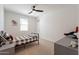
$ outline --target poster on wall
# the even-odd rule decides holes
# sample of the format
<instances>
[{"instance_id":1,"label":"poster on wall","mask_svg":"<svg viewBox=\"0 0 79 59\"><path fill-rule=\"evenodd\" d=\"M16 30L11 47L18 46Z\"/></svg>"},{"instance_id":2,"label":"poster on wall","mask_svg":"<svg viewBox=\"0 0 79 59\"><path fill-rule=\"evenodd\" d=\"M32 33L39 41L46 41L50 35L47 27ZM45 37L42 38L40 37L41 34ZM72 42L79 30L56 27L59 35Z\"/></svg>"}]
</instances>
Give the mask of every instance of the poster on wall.
<instances>
[{"instance_id":1,"label":"poster on wall","mask_svg":"<svg viewBox=\"0 0 79 59\"><path fill-rule=\"evenodd\" d=\"M14 20L12 20L12 25L15 26L17 25L17 22Z\"/></svg>"}]
</instances>

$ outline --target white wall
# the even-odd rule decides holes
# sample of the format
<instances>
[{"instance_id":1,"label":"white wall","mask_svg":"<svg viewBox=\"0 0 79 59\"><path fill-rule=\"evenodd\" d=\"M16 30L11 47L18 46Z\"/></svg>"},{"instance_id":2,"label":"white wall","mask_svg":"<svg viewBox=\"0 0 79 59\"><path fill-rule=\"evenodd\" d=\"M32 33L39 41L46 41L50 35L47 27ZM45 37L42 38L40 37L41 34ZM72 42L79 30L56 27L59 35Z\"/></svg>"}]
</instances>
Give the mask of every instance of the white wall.
<instances>
[{"instance_id":1,"label":"white wall","mask_svg":"<svg viewBox=\"0 0 79 59\"><path fill-rule=\"evenodd\" d=\"M44 6L46 5L42 6L44 10L45 9L47 8L48 9L45 13L45 10L44 13L43 13L39 16L40 22L40 36L43 40L44 39L55 42L60 39L64 37L64 35L63 34L67 32L73 31L76 25L77 19L77 12L76 11L77 9L75 5L53 5L55 6L51 5L52 6L48 5Z\"/></svg>"},{"instance_id":2,"label":"white wall","mask_svg":"<svg viewBox=\"0 0 79 59\"><path fill-rule=\"evenodd\" d=\"M78 18L77 22L77 26L79 26L79 5L77 5L77 18Z\"/></svg>"},{"instance_id":3,"label":"white wall","mask_svg":"<svg viewBox=\"0 0 79 59\"><path fill-rule=\"evenodd\" d=\"M27 16L23 15L10 11L5 11L5 29L7 33L12 34L15 38L15 36L22 35L32 32L37 32L37 21L35 17ZM21 32L20 29L20 17L24 17L28 19L28 31L26 32ZM11 21L14 20L18 23L17 24L16 26L13 26Z\"/></svg>"},{"instance_id":4,"label":"white wall","mask_svg":"<svg viewBox=\"0 0 79 59\"><path fill-rule=\"evenodd\" d=\"M77 25L79 28L79 5L77 5ZM79 39L78 40L78 55L79 53ZM79 32L77 36L79 38Z\"/></svg>"},{"instance_id":5,"label":"white wall","mask_svg":"<svg viewBox=\"0 0 79 59\"><path fill-rule=\"evenodd\" d=\"M0 5L0 30L4 30L4 9L3 5Z\"/></svg>"}]
</instances>

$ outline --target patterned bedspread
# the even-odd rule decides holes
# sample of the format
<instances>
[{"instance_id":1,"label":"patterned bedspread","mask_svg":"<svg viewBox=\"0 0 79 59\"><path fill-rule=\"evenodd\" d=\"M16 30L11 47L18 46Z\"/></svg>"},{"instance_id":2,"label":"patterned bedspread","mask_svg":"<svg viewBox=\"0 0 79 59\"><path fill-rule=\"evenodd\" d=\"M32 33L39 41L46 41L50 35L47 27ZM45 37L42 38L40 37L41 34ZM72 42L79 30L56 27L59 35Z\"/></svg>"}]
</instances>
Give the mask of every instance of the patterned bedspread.
<instances>
[{"instance_id":1,"label":"patterned bedspread","mask_svg":"<svg viewBox=\"0 0 79 59\"><path fill-rule=\"evenodd\" d=\"M36 41L39 41L39 34L37 33L30 33L32 34L18 36L19 37L14 37L16 38L11 41L8 41L9 45L10 44L14 43L16 45L14 46L19 45L29 43Z\"/></svg>"},{"instance_id":2,"label":"patterned bedspread","mask_svg":"<svg viewBox=\"0 0 79 59\"><path fill-rule=\"evenodd\" d=\"M38 41L38 36L36 35L30 35L26 36L28 35L24 35L22 36L16 37L14 41L12 41L16 44L14 45L19 45L32 42L34 41Z\"/></svg>"}]
</instances>

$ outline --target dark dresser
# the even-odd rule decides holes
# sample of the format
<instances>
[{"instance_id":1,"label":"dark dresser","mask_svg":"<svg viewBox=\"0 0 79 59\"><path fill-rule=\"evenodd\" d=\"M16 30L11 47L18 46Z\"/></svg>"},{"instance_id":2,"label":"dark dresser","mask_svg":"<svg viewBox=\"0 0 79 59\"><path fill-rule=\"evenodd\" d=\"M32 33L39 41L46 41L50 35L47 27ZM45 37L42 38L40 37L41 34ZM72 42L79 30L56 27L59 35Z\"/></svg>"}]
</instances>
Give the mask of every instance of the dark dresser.
<instances>
[{"instance_id":1,"label":"dark dresser","mask_svg":"<svg viewBox=\"0 0 79 59\"><path fill-rule=\"evenodd\" d=\"M71 47L70 46L71 41L73 40L73 41L77 40L78 41L77 39L73 39L70 37L63 37L65 38L61 39L54 44L54 54L57 55L78 55L78 47L75 48Z\"/></svg>"}]
</instances>

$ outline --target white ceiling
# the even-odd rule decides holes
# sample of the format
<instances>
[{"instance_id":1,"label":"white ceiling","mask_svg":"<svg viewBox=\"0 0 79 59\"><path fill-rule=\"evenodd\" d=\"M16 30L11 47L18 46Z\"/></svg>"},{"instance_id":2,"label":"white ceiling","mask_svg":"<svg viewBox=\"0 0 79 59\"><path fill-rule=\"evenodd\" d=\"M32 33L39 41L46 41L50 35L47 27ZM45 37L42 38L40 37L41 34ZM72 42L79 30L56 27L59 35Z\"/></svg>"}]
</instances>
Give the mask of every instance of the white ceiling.
<instances>
[{"instance_id":1,"label":"white ceiling","mask_svg":"<svg viewBox=\"0 0 79 59\"><path fill-rule=\"evenodd\" d=\"M5 10L9 10L14 12L26 15L37 16L38 16L39 12L34 12L30 14L27 14L31 11L33 4L5 4L4 6ZM37 5L36 4L36 6L37 6ZM39 5L38 4L38 6L39 6Z\"/></svg>"},{"instance_id":2,"label":"white ceiling","mask_svg":"<svg viewBox=\"0 0 79 59\"><path fill-rule=\"evenodd\" d=\"M63 5L59 4L61 5L57 4L36 4L36 9L44 10L44 12L33 12L32 14L28 14L29 11L30 13L32 6L35 4L4 4L4 6L5 10L9 10L14 12L19 13L26 15L38 16L45 13L55 10L59 10L59 9L71 6L75 6L73 5L67 5L69 4L65 5L66 4Z\"/></svg>"}]
</instances>

